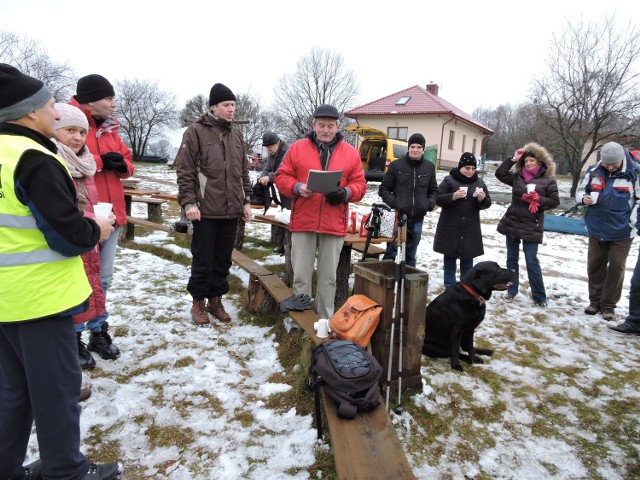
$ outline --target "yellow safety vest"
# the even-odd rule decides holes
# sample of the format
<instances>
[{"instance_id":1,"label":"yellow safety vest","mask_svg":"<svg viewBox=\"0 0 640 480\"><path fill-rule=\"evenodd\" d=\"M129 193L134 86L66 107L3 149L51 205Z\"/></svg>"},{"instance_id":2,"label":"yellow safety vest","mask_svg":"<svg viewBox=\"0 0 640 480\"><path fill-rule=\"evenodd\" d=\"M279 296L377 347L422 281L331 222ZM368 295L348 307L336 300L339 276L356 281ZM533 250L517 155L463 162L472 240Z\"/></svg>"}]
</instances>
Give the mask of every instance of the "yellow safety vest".
<instances>
[{"instance_id":1,"label":"yellow safety vest","mask_svg":"<svg viewBox=\"0 0 640 480\"><path fill-rule=\"evenodd\" d=\"M59 314L81 305L90 295L92 291L85 273L82 260L79 256L67 257L51 249L48 245L42 232L37 228L36 221L29 208L18 200L15 193L14 174L17 164L26 150L38 150L56 159L68 170L63 160L41 145L27 137L12 135L0 135L0 323L24 321Z\"/></svg>"}]
</instances>

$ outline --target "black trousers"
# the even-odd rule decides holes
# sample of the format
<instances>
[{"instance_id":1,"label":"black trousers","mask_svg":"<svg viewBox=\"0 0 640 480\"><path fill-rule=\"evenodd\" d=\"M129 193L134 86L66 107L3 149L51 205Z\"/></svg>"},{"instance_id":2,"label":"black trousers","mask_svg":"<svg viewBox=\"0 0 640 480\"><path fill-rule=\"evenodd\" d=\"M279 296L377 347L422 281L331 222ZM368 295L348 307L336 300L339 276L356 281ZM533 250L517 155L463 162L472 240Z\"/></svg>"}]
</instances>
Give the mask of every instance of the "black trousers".
<instances>
[{"instance_id":1,"label":"black trousers","mask_svg":"<svg viewBox=\"0 0 640 480\"><path fill-rule=\"evenodd\" d=\"M228 276L232 261L232 255L235 239L238 220L234 219L226 220L203 219L193 222L193 236L191 244L192 260L191 275L186 288L194 299L200 300L226 294L229 290Z\"/></svg>"},{"instance_id":2,"label":"black trousers","mask_svg":"<svg viewBox=\"0 0 640 480\"><path fill-rule=\"evenodd\" d=\"M45 319L16 323L0 323L0 478L10 478L17 475L25 459L32 426L35 420L40 457L43 463L43 476L49 478L79 479L84 477L89 467L89 463L80 451L80 434L78 401L82 378L79 364L77 341L72 317L50 317Z\"/></svg>"}]
</instances>

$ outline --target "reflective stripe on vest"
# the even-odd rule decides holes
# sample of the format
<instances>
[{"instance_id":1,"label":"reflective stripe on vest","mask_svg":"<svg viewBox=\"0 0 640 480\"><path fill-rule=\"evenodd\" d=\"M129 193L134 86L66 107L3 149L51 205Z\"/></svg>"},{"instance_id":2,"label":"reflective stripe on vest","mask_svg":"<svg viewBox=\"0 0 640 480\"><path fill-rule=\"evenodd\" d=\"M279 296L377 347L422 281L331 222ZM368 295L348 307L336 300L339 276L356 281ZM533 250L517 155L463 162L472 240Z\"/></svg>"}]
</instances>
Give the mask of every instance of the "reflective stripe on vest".
<instances>
[{"instance_id":1,"label":"reflective stripe on vest","mask_svg":"<svg viewBox=\"0 0 640 480\"><path fill-rule=\"evenodd\" d=\"M0 322L14 322L39 318L63 313L80 305L89 297L91 291L80 256L68 257L50 249L42 232L37 228L36 221L28 207L19 201L15 193L14 174L17 165L26 150L38 150L59 162L68 171L63 160L38 143L26 137L0 134Z\"/></svg>"}]
</instances>

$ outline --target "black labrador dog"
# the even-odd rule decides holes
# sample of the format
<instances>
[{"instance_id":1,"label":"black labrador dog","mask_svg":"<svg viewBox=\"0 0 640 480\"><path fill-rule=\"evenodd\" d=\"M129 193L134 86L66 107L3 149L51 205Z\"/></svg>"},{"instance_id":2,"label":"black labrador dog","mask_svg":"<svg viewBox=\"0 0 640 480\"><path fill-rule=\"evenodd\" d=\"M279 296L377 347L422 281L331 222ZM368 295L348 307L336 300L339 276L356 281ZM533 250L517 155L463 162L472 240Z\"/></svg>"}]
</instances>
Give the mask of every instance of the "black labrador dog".
<instances>
[{"instance_id":1,"label":"black labrador dog","mask_svg":"<svg viewBox=\"0 0 640 480\"><path fill-rule=\"evenodd\" d=\"M462 359L470 363L484 363L476 354L492 355L493 351L488 349L474 349L474 331L484 319L486 310L486 303L491 297L494 290L504 291L509 287L514 274L512 270L500 267L496 262L484 261L478 263L454 285L450 287L427 305L425 324L425 338L421 353L433 358L445 358L450 357L452 370L464 371L459 361ZM464 350L468 355L461 354L460 349Z\"/></svg>"}]
</instances>

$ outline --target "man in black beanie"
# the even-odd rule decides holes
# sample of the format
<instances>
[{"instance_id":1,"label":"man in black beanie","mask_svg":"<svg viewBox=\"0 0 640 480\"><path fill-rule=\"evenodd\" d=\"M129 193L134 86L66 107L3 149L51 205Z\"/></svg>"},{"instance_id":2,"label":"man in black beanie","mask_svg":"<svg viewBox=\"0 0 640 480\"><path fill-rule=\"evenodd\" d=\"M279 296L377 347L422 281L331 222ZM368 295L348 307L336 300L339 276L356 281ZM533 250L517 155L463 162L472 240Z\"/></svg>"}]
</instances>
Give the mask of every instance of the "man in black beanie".
<instances>
[{"instance_id":1,"label":"man in black beanie","mask_svg":"<svg viewBox=\"0 0 640 480\"><path fill-rule=\"evenodd\" d=\"M100 465L89 463L80 451L79 396L81 377L72 315L83 312L91 291L80 255L92 249L112 232L111 219L89 219L76 207L76 188L63 159L56 155L56 147L50 139L54 133L54 124L59 119L51 91L39 81L6 64L0 64L0 286L0 479L75 478L108 480L119 478L120 469L117 463ZM23 468L34 421L36 426L39 453L42 459Z\"/></svg>"},{"instance_id":2,"label":"man in black beanie","mask_svg":"<svg viewBox=\"0 0 640 480\"><path fill-rule=\"evenodd\" d=\"M111 203L116 217L115 229L112 235L102 243L100 251L100 272L105 298L111 281L120 232L127 222L123 186L121 180L133 176L134 168L130 149L125 145L118 133L121 124L113 115L116 104L114 87L106 78L98 74L90 74L79 79L77 83L77 92L69 103L79 108L86 115L89 125L86 141L86 146L93 155L96 165L96 171L94 178L100 202ZM120 355L120 349L113 343L108 330L107 313L85 323L90 333L89 341L86 347L80 338L85 324L77 324L77 337L79 356L86 353L85 348L96 353L104 359L117 359Z\"/></svg>"},{"instance_id":3,"label":"man in black beanie","mask_svg":"<svg viewBox=\"0 0 640 480\"><path fill-rule=\"evenodd\" d=\"M224 308L221 297L229 291L228 275L232 262L231 258L235 240L238 221L250 222L252 216L250 202L252 190L249 177L249 165L246 159L242 134L232 123L236 106L236 97L230 89L221 83L215 83L211 89L209 99L210 111L188 127L183 136L182 143L175 160L177 170L178 200L187 218L193 222L193 235L191 244L192 258L191 276L186 287L193 299L191 312L194 325L203 326L210 323L208 312L222 323L229 323L231 318Z\"/></svg>"},{"instance_id":4,"label":"man in black beanie","mask_svg":"<svg viewBox=\"0 0 640 480\"><path fill-rule=\"evenodd\" d=\"M435 207L437 196L437 184L434 164L423 158L426 141L424 136L419 133L414 133L409 137L407 155L390 163L379 188L379 195L387 205L397 210L399 214L407 213L407 229L409 233L406 248L406 264L415 267L417 250L421 237L424 216ZM388 242L383 259L395 259L397 248L395 242Z\"/></svg>"}]
</instances>

